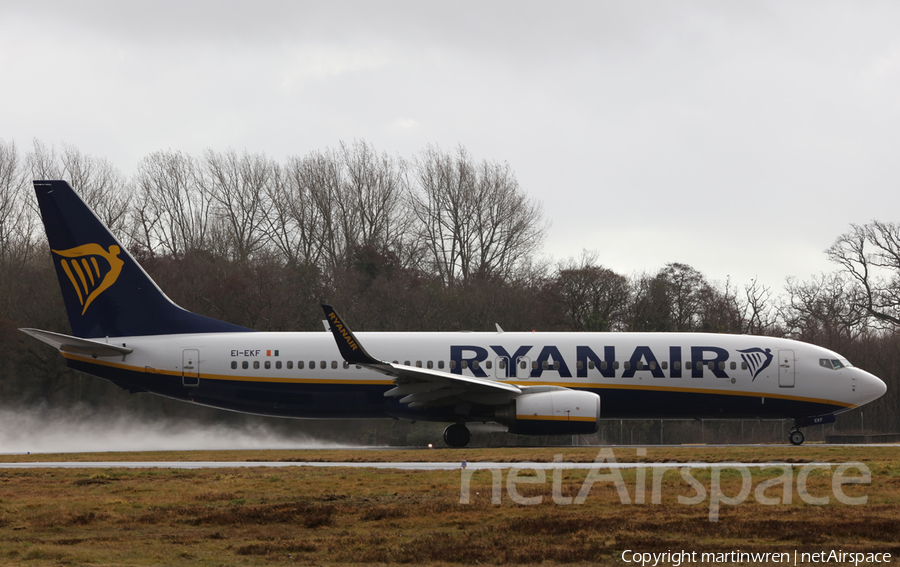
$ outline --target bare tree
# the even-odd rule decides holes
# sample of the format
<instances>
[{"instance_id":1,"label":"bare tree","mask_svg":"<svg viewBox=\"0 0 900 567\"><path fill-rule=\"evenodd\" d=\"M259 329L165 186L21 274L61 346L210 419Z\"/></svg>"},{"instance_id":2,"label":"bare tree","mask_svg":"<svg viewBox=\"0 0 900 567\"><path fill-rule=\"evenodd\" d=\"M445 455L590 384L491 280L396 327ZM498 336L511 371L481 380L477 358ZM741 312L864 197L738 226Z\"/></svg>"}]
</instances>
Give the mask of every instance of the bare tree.
<instances>
[{"instance_id":1,"label":"bare tree","mask_svg":"<svg viewBox=\"0 0 900 567\"><path fill-rule=\"evenodd\" d=\"M866 331L866 313L860 288L853 280L839 274L823 274L813 281L799 282L794 278L789 278L786 286L788 297L779 310L782 318L790 334L801 340L840 350L842 345Z\"/></svg>"},{"instance_id":2,"label":"bare tree","mask_svg":"<svg viewBox=\"0 0 900 567\"><path fill-rule=\"evenodd\" d=\"M73 146L63 145L62 151L58 153L55 149L35 140L33 144L33 150L26 159L33 179L66 179L104 223L115 233L124 234L128 227L128 216L131 198L131 186L126 177L105 158L96 158L86 155Z\"/></svg>"},{"instance_id":3,"label":"bare tree","mask_svg":"<svg viewBox=\"0 0 900 567\"><path fill-rule=\"evenodd\" d=\"M404 162L378 153L369 145L359 141L352 144L341 143L340 149L313 152L301 158L290 158L278 184L273 184L267 196L269 204L266 230L272 243L289 261L318 265L323 268L346 267L357 250L367 247L380 255L388 254L402 258L410 258L408 232L409 220L404 201L406 183Z\"/></svg>"},{"instance_id":4,"label":"bare tree","mask_svg":"<svg viewBox=\"0 0 900 567\"><path fill-rule=\"evenodd\" d=\"M874 221L862 226L853 224L850 231L838 237L835 242L827 251L829 258L841 266L843 272L859 285L861 293L854 295L854 300L859 301L858 307L862 309L870 316L879 321L897 327L900 323L900 224Z\"/></svg>"},{"instance_id":5,"label":"bare tree","mask_svg":"<svg viewBox=\"0 0 900 567\"><path fill-rule=\"evenodd\" d=\"M356 247L371 247L380 254L391 252L402 258L407 249L408 233L411 220L403 200L406 189L405 163L401 160L395 160L385 153L377 154L373 147L358 140L351 145L341 142L340 154L346 174L341 189L340 202L350 206L349 210L344 208L341 213L357 220L353 223L356 233L347 235L346 241Z\"/></svg>"},{"instance_id":6,"label":"bare tree","mask_svg":"<svg viewBox=\"0 0 900 567\"><path fill-rule=\"evenodd\" d=\"M223 231L218 240L222 251L238 262L243 262L259 251L265 240L264 201L268 185L273 182L277 165L264 155L244 153L241 157L232 149L221 154L208 149L203 156L205 181L215 204L214 210Z\"/></svg>"},{"instance_id":7,"label":"bare tree","mask_svg":"<svg viewBox=\"0 0 900 567\"><path fill-rule=\"evenodd\" d=\"M550 284L556 301L561 305L567 327L574 331L607 331L618 330L629 296L629 287L627 278L597 264L597 253L584 251L580 262L570 260L559 265L556 276Z\"/></svg>"},{"instance_id":8,"label":"bare tree","mask_svg":"<svg viewBox=\"0 0 900 567\"><path fill-rule=\"evenodd\" d=\"M141 198L134 204L134 225L133 238L151 252L158 251L163 254L177 256L206 248L210 237L212 218L213 196L200 174L200 164L196 159L180 152L169 152L152 153L140 162L135 180Z\"/></svg>"},{"instance_id":9,"label":"bare tree","mask_svg":"<svg viewBox=\"0 0 900 567\"><path fill-rule=\"evenodd\" d=\"M704 296L709 286L704 276L696 269L688 265L680 263L670 263L665 266L658 275L666 282L666 294L669 301L671 317L674 331L691 331L698 330Z\"/></svg>"},{"instance_id":10,"label":"bare tree","mask_svg":"<svg viewBox=\"0 0 900 567\"><path fill-rule=\"evenodd\" d=\"M758 280L754 278L751 283L745 286L745 292L746 300L744 314L744 333L759 335L772 333L775 329L777 318L771 301L772 297L771 288L760 284Z\"/></svg>"},{"instance_id":11,"label":"bare tree","mask_svg":"<svg viewBox=\"0 0 900 567\"><path fill-rule=\"evenodd\" d=\"M415 187L411 190L409 206L417 222L417 234L425 248L431 270L446 285L464 283L476 278L509 278L526 258L539 248L547 229L540 204L530 200L520 188L508 165L485 162L477 165L461 145L454 154L443 153L433 145L420 154L414 164Z\"/></svg>"},{"instance_id":12,"label":"bare tree","mask_svg":"<svg viewBox=\"0 0 900 567\"><path fill-rule=\"evenodd\" d=\"M16 146L13 142L7 143L0 139L0 260L5 265L19 265L28 259L33 248L33 241L38 223L35 215L29 209L27 203L33 200L25 174L25 170Z\"/></svg>"},{"instance_id":13,"label":"bare tree","mask_svg":"<svg viewBox=\"0 0 900 567\"><path fill-rule=\"evenodd\" d=\"M322 260L325 248L325 225L323 212L313 195L318 175L315 160L296 158L290 158L285 168L279 170L274 183L267 185L266 196L268 211L264 218L266 234L270 242L279 252L289 265L304 265L319 266Z\"/></svg>"}]
</instances>

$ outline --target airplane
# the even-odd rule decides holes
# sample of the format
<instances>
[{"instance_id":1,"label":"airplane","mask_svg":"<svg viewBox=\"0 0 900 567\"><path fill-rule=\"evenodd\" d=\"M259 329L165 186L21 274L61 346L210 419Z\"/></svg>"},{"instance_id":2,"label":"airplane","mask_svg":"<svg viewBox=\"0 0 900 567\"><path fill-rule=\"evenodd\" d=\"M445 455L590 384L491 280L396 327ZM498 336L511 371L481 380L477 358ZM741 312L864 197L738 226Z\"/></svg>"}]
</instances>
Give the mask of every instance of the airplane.
<instances>
[{"instance_id":1,"label":"airplane","mask_svg":"<svg viewBox=\"0 0 900 567\"><path fill-rule=\"evenodd\" d=\"M29 328L20 330L58 349L70 368L108 380L132 393L147 392L202 405L259 415L322 419L393 418L449 423L442 436L449 447L464 447L470 442L469 423L499 423L516 435L595 434L601 419L794 419L788 440L796 446L804 442L803 426L833 422L836 415L872 401L886 393L885 383L829 349L784 338L743 335L688 333L636 333L504 332L498 324L496 332L354 332L330 305L323 305L327 332L260 332L186 311L171 301L65 180L33 181L72 335Z\"/></svg>"}]
</instances>

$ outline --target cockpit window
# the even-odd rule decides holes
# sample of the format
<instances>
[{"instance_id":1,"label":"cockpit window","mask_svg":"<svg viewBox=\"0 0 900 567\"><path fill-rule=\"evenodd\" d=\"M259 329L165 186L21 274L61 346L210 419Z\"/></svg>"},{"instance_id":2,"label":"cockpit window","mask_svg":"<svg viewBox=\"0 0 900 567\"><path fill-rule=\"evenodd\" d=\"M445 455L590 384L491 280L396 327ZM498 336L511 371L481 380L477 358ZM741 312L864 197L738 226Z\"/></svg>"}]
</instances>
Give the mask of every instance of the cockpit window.
<instances>
[{"instance_id":1,"label":"cockpit window","mask_svg":"<svg viewBox=\"0 0 900 567\"><path fill-rule=\"evenodd\" d=\"M847 360L841 359L826 359L824 358L819 360L820 366L830 369L839 369L852 366Z\"/></svg>"}]
</instances>

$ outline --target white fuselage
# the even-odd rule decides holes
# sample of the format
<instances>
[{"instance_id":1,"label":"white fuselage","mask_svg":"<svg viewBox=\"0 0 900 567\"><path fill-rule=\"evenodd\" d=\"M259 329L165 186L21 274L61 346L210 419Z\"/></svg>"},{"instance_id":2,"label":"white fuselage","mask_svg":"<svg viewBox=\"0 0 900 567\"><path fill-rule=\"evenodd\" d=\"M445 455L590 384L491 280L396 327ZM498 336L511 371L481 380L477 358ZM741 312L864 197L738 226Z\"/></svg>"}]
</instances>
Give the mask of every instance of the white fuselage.
<instances>
[{"instance_id":1,"label":"white fuselage","mask_svg":"<svg viewBox=\"0 0 900 567\"><path fill-rule=\"evenodd\" d=\"M827 349L791 340L756 336L685 333L360 333L356 334L372 356L385 361L527 386L549 385L592 391L601 396L603 417L798 417L842 412L874 400L886 391L883 382ZM389 377L344 362L330 333L294 333L255 332L122 337L108 341L134 349L129 355L99 358L64 352L71 365L129 387L239 411L298 417L370 417L382 415L441 420L447 417L439 411L411 411L381 395L394 383Z\"/></svg>"}]
</instances>

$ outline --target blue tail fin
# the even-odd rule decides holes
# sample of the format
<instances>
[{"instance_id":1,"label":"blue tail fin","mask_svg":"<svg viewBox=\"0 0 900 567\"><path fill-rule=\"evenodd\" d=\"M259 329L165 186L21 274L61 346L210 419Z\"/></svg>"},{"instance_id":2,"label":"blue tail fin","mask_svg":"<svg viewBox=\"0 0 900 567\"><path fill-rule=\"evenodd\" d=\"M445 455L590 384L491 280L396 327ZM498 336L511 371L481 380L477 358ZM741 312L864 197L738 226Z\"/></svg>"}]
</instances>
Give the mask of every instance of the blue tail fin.
<instances>
[{"instance_id":1,"label":"blue tail fin","mask_svg":"<svg viewBox=\"0 0 900 567\"><path fill-rule=\"evenodd\" d=\"M193 333L241 332L249 329L188 312L170 300L65 181L33 181L37 198L73 334L78 337L91 338Z\"/></svg>"}]
</instances>

